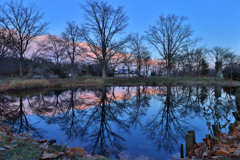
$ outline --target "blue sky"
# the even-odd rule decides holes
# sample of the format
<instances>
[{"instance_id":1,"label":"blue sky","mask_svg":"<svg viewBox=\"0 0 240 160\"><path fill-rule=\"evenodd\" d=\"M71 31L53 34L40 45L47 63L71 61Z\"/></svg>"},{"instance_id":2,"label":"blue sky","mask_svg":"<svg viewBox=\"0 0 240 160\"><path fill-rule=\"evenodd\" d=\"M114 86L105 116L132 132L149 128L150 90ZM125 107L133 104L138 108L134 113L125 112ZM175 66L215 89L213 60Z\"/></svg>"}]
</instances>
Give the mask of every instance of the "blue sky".
<instances>
[{"instance_id":1,"label":"blue sky","mask_svg":"<svg viewBox=\"0 0 240 160\"><path fill-rule=\"evenodd\" d=\"M129 25L126 30L126 33L133 33L137 32L142 36L149 26L154 24L160 14L164 14L165 15L170 13L188 17L188 22L191 24L196 36L202 37L202 41L198 45L205 45L211 47L219 45L225 47L229 47L238 54L240 54L240 0L109 0L108 2L115 7L120 5L124 6L124 10L129 17ZM46 21L51 22L48 32L52 34L60 34L63 30L67 20L74 20L79 24L84 21L83 12L79 5L80 3L85 4L85 0L23 0L26 4L33 2L38 6L43 8L42 11L45 12L45 17ZM0 0L1 4L8 0Z\"/></svg>"}]
</instances>

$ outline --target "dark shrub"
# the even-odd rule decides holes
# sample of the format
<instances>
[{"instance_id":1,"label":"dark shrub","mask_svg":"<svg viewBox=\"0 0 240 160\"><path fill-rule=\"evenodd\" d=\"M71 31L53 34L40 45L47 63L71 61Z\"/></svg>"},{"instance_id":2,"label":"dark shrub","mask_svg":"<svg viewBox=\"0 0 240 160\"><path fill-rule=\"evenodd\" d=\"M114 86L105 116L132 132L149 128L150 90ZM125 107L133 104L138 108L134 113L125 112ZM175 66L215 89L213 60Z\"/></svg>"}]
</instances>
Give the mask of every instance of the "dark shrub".
<instances>
[{"instance_id":1,"label":"dark shrub","mask_svg":"<svg viewBox=\"0 0 240 160\"><path fill-rule=\"evenodd\" d=\"M57 68L54 68L53 70L53 74L57 75L61 78L66 78L67 77L66 73L64 73L61 69Z\"/></svg>"},{"instance_id":2,"label":"dark shrub","mask_svg":"<svg viewBox=\"0 0 240 160\"><path fill-rule=\"evenodd\" d=\"M235 79L240 79L240 72L232 72L232 78ZM230 72L225 75L224 76L225 78L230 79L231 79L231 72Z\"/></svg>"},{"instance_id":3,"label":"dark shrub","mask_svg":"<svg viewBox=\"0 0 240 160\"><path fill-rule=\"evenodd\" d=\"M156 86L157 84L157 82L153 81L152 84L152 86Z\"/></svg>"}]
</instances>

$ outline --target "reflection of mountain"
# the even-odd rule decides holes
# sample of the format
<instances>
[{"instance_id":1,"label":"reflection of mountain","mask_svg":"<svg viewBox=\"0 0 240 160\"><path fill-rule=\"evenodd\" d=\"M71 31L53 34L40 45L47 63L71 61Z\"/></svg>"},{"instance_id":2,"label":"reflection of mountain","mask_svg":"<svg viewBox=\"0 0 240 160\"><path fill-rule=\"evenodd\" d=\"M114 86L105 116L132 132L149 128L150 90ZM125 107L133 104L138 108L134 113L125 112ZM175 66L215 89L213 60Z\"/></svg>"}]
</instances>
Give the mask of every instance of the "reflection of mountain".
<instances>
[{"instance_id":1,"label":"reflection of mountain","mask_svg":"<svg viewBox=\"0 0 240 160\"><path fill-rule=\"evenodd\" d=\"M69 93L67 89L63 90L54 90L43 94L39 93L38 95L34 96L28 96L28 94L25 94L27 98L22 101L25 105L25 114L38 114L46 116L49 116L59 114L62 112L67 111L65 106L63 108L64 103L69 97ZM76 95L76 99L81 99L83 103L79 103L73 107L76 109L88 109L93 106L97 103L99 99L98 95L95 94L95 90L86 90L82 88L80 89L74 90L74 94ZM143 87L131 87L131 88L128 92L128 94L126 94L126 90L130 87L116 87L109 89L107 95L108 97L114 95L114 100L124 100L133 98L134 96L139 94L137 90L143 90ZM160 94L164 94L165 92L164 90L160 90L154 87L146 87L145 90L144 95ZM35 108L33 113L33 108ZM92 103L93 105L89 105ZM16 97L18 96L17 94Z\"/></svg>"}]
</instances>

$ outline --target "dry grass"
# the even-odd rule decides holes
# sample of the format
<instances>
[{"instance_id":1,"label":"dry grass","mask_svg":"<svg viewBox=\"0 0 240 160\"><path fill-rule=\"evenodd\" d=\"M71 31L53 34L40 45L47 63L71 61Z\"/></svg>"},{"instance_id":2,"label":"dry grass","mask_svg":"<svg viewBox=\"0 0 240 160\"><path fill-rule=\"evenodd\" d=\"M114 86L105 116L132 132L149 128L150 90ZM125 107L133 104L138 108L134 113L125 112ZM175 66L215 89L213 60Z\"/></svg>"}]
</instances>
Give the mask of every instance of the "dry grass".
<instances>
[{"instance_id":1,"label":"dry grass","mask_svg":"<svg viewBox=\"0 0 240 160\"><path fill-rule=\"evenodd\" d=\"M40 159L40 158L43 154L44 150L39 148L39 145L37 145L33 143L33 139L28 137L25 139L18 138L16 135L11 135L11 133L9 132L3 132L1 129L0 134L0 148L4 148L4 146L8 146L12 149L0 150L0 160L27 160ZM57 152L62 152L66 153L67 149L67 145L59 144L57 145L48 145L48 152L52 153ZM65 154L65 155L55 158L57 159L61 159L61 160L65 159L70 160L88 160L76 154L74 156ZM102 157L104 158L92 158L92 160L110 160L112 159L108 158ZM12 138L11 142L7 141ZM0 129L1 127L1 123L0 125Z\"/></svg>"},{"instance_id":2,"label":"dry grass","mask_svg":"<svg viewBox=\"0 0 240 160\"><path fill-rule=\"evenodd\" d=\"M104 83L103 79L86 79L84 82L84 84L93 85L103 85Z\"/></svg>"},{"instance_id":3,"label":"dry grass","mask_svg":"<svg viewBox=\"0 0 240 160\"><path fill-rule=\"evenodd\" d=\"M10 82L9 87L11 89L20 89L35 88L49 87L50 85L49 81L45 79L41 79L37 80L29 79L31 80L14 80Z\"/></svg>"}]
</instances>

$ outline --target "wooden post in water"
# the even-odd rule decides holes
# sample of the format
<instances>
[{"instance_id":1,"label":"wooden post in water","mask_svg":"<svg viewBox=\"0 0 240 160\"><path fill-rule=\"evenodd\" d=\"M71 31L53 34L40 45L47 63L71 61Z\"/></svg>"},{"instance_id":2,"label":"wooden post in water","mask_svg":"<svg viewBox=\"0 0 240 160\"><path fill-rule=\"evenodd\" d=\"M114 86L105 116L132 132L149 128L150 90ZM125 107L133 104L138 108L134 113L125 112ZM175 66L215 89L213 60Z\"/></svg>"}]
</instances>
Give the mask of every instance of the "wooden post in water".
<instances>
[{"instance_id":1,"label":"wooden post in water","mask_svg":"<svg viewBox=\"0 0 240 160\"><path fill-rule=\"evenodd\" d=\"M229 134L232 135L235 128L235 125L232 123L230 123L229 128Z\"/></svg>"},{"instance_id":2,"label":"wooden post in water","mask_svg":"<svg viewBox=\"0 0 240 160\"><path fill-rule=\"evenodd\" d=\"M218 136L219 132L218 125L212 125L212 129L213 129L214 136Z\"/></svg>"},{"instance_id":3,"label":"wooden post in water","mask_svg":"<svg viewBox=\"0 0 240 160\"><path fill-rule=\"evenodd\" d=\"M236 106L238 111L238 115L240 115L240 88L238 88L235 94L235 98Z\"/></svg>"},{"instance_id":4,"label":"wooden post in water","mask_svg":"<svg viewBox=\"0 0 240 160\"><path fill-rule=\"evenodd\" d=\"M190 150L193 146L193 135L191 133L187 133L186 136L186 157L188 157Z\"/></svg>"},{"instance_id":5,"label":"wooden post in water","mask_svg":"<svg viewBox=\"0 0 240 160\"><path fill-rule=\"evenodd\" d=\"M181 142L180 152L181 156L180 154L181 158L184 158L184 154L183 151L184 153L183 144Z\"/></svg>"},{"instance_id":6,"label":"wooden post in water","mask_svg":"<svg viewBox=\"0 0 240 160\"><path fill-rule=\"evenodd\" d=\"M196 144L195 131L193 130L189 130L188 133L191 134L192 134L193 138L193 144Z\"/></svg>"}]
</instances>

